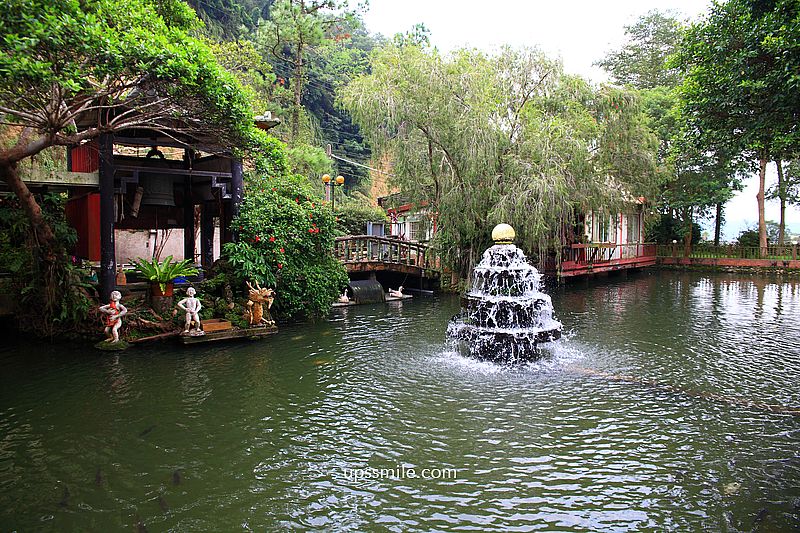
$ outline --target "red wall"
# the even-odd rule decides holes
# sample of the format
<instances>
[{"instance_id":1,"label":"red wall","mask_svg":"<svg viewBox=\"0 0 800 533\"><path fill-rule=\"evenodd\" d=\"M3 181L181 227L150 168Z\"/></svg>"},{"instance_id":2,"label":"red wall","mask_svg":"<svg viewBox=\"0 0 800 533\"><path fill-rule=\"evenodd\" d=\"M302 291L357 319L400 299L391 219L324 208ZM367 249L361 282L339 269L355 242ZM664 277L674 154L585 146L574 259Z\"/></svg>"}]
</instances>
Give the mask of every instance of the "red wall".
<instances>
[{"instance_id":1,"label":"red wall","mask_svg":"<svg viewBox=\"0 0 800 533\"><path fill-rule=\"evenodd\" d=\"M69 199L66 208L66 217L69 224L77 230L78 240L73 252L76 256L93 261L100 261L100 193L89 193Z\"/></svg>"},{"instance_id":2,"label":"red wall","mask_svg":"<svg viewBox=\"0 0 800 533\"><path fill-rule=\"evenodd\" d=\"M98 170L99 166L99 157L98 142L96 139L72 148L70 152L71 160L71 171L76 172L94 172Z\"/></svg>"}]
</instances>

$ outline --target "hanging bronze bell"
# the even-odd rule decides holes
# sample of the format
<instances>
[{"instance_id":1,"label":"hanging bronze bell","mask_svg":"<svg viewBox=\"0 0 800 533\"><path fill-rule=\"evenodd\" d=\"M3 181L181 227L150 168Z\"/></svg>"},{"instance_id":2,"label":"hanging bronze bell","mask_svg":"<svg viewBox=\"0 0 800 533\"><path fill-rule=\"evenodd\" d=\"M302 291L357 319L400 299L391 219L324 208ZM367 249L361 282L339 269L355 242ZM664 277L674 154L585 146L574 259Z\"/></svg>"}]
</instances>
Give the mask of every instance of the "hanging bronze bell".
<instances>
[{"instance_id":1,"label":"hanging bronze bell","mask_svg":"<svg viewBox=\"0 0 800 533\"><path fill-rule=\"evenodd\" d=\"M140 184L144 190L141 205L162 206L175 206L174 193L174 182L172 176L144 173L140 175Z\"/></svg>"}]
</instances>

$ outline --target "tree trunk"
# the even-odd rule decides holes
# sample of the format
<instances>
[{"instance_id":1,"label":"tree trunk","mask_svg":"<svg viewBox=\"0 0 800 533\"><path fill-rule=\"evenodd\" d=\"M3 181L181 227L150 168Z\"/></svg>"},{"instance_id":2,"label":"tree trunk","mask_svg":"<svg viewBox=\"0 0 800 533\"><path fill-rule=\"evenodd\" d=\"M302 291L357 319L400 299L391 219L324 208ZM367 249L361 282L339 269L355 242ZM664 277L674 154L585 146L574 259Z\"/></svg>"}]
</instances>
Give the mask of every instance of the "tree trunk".
<instances>
[{"instance_id":1,"label":"tree trunk","mask_svg":"<svg viewBox=\"0 0 800 533\"><path fill-rule=\"evenodd\" d=\"M780 216L778 240L778 245L782 246L784 244L785 236L785 223L786 201L787 194L786 187L786 182L784 176L781 159L779 158L774 162L776 163L778 178L778 194L780 202Z\"/></svg>"},{"instance_id":2,"label":"tree trunk","mask_svg":"<svg viewBox=\"0 0 800 533\"><path fill-rule=\"evenodd\" d=\"M302 91L303 61L303 53L304 45L302 40L298 40L295 54L295 64L293 84L294 100L294 106L292 111L291 124L291 140L295 141L299 133L299 127Z\"/></svg>"},{"instance_id":3,"label":"tree trunk","mask_svg":"<svg viewBox=\"0 0 800 533\"><path fill-rule=\"evenodd\" d=\"M759 191L757 195L758 213L758 223L759 239L760 257L766 257L768 250L768 246L765 215L765 178L767 159L765 155L762 155L759 160Z\"/></svg>"},{"instance_id":4,"label":"tree trunk","mask_svg":"<svg viewBox=\"0 0 800 533\"><path fill-rule=\"evenodd\" d=\"M19 175L16 163L0 164L0 176L17 196L23 209L28 217L33 238L38 248L38 252L42 260L48 263L54 263L57 257L59 246L53 231L49 224L45 220L40 207L30 191Z\"/></svg>"},{"instance_id":5,"label":"tree trunk","mask_svg":"<svg viewBox=\"0 0 800 533\"><path fill-rule=\"evenodd\" d=\"M719 246L720 242L722 221L723 215L723 203L716 203L716 215L715 226L714 245Z\"/></svg>"},{"instance_id":6,"label":"tree trunk","mask_svg":"<svg viewBox=\"0 0 800 533\"><path fill-rule=\"evenodd\" d=\"M685 225L686 223L684 238L684 257L687 258L690 256L692 247L692 240L693 218L693 210L694 209L690 208L685 211Z\"/></svg>"}]
</instances>

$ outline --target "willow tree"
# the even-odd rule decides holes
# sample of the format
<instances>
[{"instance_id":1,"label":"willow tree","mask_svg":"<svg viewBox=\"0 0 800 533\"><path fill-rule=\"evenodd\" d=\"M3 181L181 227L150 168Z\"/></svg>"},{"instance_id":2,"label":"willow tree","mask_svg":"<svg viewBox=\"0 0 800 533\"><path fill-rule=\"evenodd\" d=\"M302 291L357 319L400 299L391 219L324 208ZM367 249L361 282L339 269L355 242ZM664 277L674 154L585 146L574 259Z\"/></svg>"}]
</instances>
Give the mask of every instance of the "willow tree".
<instances>
[{"instance_id":1,"label":"willow tree","mask_svg":"<svg viewBox=\"0 0 800 533\"><path fill-rule=\"evenodd\" d=\"M437 218L436 242L447 262L462 274L467 273L488 244L491 226L502 221L515 225L521 245L543 257L547 248L559 250L566 230L570 228L576 211L614 205L623 196L610 182L640 194L642 176L652 177L655 141L643 123L637 99L626 91L603 88L596 90L579 78L564 75L561 65L534 50L505 50L494 56L471 50L460 50L445 58L435 50L409 46L388 46L373 53L370 74L358 78L341 91L342 102L366 134L377 156L390 155L396 185L415 202L427 202Z\"/></svg>"}]
</instances>

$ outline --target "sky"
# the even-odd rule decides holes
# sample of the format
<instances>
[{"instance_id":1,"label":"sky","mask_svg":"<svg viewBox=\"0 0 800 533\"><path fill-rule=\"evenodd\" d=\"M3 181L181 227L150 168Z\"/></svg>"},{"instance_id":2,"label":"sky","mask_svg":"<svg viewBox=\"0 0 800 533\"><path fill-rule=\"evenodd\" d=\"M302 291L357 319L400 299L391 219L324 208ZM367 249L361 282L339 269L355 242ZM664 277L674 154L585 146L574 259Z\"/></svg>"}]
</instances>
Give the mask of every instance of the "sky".
<instances>
[{"instance_id":1,"label":"sky","mask_svg":"<svg viewBox=\"0 0 800 533\"><path fill-rule=\"evenodd\" d=\"M491 51L503 45L538 47L552 57L560 57L567 72L579 74L599 83L608 80L605 72L592 64L603 58L607 52L620 47L625 40L624 29L650 10L673 11L679 18L694 19L706 12L710 2L705 0L614 0L610 1L586 0L493 0L482 2L459 0L370 0L364 19L369 30L390 37L396 33L405 32L421 21L430 30L432 44L444 52L465 46ZM756 175L745 180L745 187L726 207L725 239L734 239L741 229L757 222L756 195L758 187ZM796 233L800 233L800 208L787 209L787 225ZM779 216L778 202L767 202L766 219L778 221ZM770 164L767 178L768 184L777 180L774 164ZM713 220L703 224L708 228L713 227Z\"/></svg>"}]
</instances>

